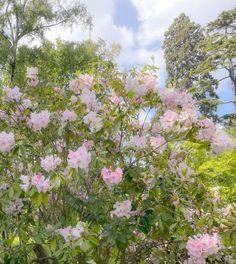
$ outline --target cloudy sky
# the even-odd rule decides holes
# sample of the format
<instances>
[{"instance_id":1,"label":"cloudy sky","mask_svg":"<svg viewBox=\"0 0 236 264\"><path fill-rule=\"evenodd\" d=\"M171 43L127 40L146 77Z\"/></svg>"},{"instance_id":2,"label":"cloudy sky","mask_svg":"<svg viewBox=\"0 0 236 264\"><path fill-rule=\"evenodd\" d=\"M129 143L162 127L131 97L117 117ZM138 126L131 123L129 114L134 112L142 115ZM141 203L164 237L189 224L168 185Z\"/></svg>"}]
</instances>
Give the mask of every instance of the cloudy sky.
<instances>
[{"instance_id":1,"label":"cloudy sky","mask_svg":"<svg viewBox=\"0 0 236 264\"><path fill-rule=\"evenodd\" d=\"M190 19L202 25L206 25L210 21L216 18L220 12L236 7L236 0L82 0L93 17L94 28L91 36L94 40L101 38L110 43L118 43L123 47L120 56L116 59L121 68L128 68L136 66L140 66L146 63L151 63L151 56L155 56L155 64L160 67L158 83L162 87L164 86L166 77L165 68L163 57L162 45L164 32L172 22L174 18L183 12L188 15ZM77 26L71 30L64 31L57 28L47 36L53 40L58 37L67 40L75 40L80 41L88 38L89 33ZM221 99L228 102L232 97L230 87L231 83L227 80L221 84L218 92ZM219 107L218 111L221 115L233 111L233 105L227 104Z\"/></svg>"}]
</instances>

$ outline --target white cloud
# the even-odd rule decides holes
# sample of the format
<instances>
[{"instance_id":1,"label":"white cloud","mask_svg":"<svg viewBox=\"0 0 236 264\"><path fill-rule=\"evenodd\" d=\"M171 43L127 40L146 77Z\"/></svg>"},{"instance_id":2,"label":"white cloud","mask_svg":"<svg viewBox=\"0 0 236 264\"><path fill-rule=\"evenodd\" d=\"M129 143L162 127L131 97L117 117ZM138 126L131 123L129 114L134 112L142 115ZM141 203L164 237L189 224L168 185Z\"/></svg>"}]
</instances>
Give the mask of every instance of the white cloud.
<instances>
[{"instance_id":1,"label":"white cloud","mask_svg":"<svg viewBox=\"0 0 236 264\"><path fill-rule=\"evenodd\" d=\"M138 13L139 26L138 33L127 27L115 25L113 18L116 11L116 0L81 0L87 6L88 10L92 15L94 20L94 27L91 35L92 39L96 40L100 38L104 39L107 43L119 43L122 47L122 51L117 61L121 68L129 66L139 66L151 62L150 58L153 54L155 57L156 65L160 68L159 75L159 82L162 87L165 82L165 66L163 56L163 52L159 44L155 44L163 41L164 33L172 22L175 17L184 12L193 20L203 25L217 17L220 12L235 7L235 0L148 0L125 0L132 2ZM72 31L59 28L53 28L48 34L49 39L53 40L58 37L67 40L81 41L89 38L89 32L78 26L75 26ZM129 16L128 11L124 10L124 16Z\"/></svg>"}]
</instances>

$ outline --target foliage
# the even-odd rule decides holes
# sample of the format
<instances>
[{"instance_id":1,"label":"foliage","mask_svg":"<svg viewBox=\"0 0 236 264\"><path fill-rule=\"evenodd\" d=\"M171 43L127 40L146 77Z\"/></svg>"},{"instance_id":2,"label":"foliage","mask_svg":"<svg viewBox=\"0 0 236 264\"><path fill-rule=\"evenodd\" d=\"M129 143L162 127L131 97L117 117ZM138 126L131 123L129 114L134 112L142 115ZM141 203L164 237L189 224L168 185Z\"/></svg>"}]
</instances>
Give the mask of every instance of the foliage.
<instances>
[{"instance_id":1,"label":"foliage","mask_svg":"<svg viewBox=\"0 0 236 264\"><path fill-rule=\"evenodd\" d=\"M212 262L225 263L236 263L235 246L236 242L235 229L235 205L225 208L226 204L208 188L205 178L208 174L208 166L205 162L206 155L214 165L218 154L224 155L229 159L230 152L223 154L224 150L232 149L234 145L231 139L218 128L208 119L198 119L194 102L188 93L177 91L156 90L155 70L154 66L146 66L139 72L135 70L120 75L115 69L105 76L94 70L93 75L77 73L69 83L61 83L56 89L48 82L44 83L44 69L39 74L42 81L38 81L38 72L36 68L27 69L27 79L21 89L8 87L1 90L0 155L1 192L0 197L0 255L4 263L123 263L158 263L182 263L189 257L187 264L197 259L199 263ZM207 233L198 238L203 240L203 252L198 252L198 257L191 255L191 236ZM150 116L141 121L140 114L144 111ZM194 145L203 155L194 155ZM235 158L235 148L232 153L234 162ZM224 246L220 247L218 237Z\"/></svg>"},{"instance_id":2,"label":"foliage","mask_svg":"<svg viewBox=\"0 0 236 264\"><path fill-rule=\"evenodd\" d=\"M56 25L69 26L75 23L79 23L91 27L92 25L92 21L91 17L88 13L86 7L77 1L72 3L68 6L62 5L63 1L35 0L1 0L0 3L0 55L1 67L10 73L11 81L13 81L15 71L18 48L22 41L28 41L33 38L37 37L43 39L46 30Z\"/></svg>"},{"instance_id":3,"label":"foliage","mask_svg":"<svg viewBox=\"0 0 236 264\"><path fill-rule=\"evenodd\" d=\"M234 103L236 110L236 66L235 62L236 54L236 44L235 46L236 38L236 8L227 11L223 11L218 17L218 18L208 24L206 28L207 34L204 40L202 41L201 46L206 54L205 58L199 66L198 71L200 73L205 73L218 70L219 69L225 69L225 76L221 77L221 79L218 79L218 82L222 81L228 78L232 80L233 101L230 103Z\"/></svg>"},{"instance_id":4,"label":"foliage","mask_svg":"<svg viewBox=\"0 0 236 264\"><path fill-rule=\"evenodd\" d=\"M214 116L214 112L216 109L217 101L211 100L212 99L217 99L218 97L215 92L217 85L216 81L208 71L200 74L196 70L205 58L207 53L199 47L199 43L204 39L203 29L200 25L190 21L189 17L184 14L180 14L173 22L165 33L165 38L163 46L167 72L168 77L167 84L172 86L178 89L187 90L192 93L199 103L199 109L202 114L206 116Z\"/></svg>"}]
</instances>

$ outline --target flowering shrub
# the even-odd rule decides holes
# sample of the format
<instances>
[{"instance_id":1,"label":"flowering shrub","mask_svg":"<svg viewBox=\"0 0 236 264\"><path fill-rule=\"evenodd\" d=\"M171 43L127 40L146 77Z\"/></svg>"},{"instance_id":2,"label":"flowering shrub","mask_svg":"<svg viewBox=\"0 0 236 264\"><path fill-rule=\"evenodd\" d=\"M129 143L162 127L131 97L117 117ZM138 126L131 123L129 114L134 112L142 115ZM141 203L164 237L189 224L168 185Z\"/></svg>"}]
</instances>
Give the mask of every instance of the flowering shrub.
<instances>
[{"instance_id":1,"label":"flowering shrub","mask_svg":"<svg viewBox=\"0 0 236 264\"><path fill-rule=\"evenodd\" d=\"M209 119L198 117L194 101L190 95L184 92L157 88L155 77L151 67L146 67L143 71L124 74L114 73L109 80L96 75L79 74L67 84L61 87L45 84L39 80L37 67L28 69L26 87L5 87L1 90L0 117L0 200L1 233L0 256L3 263L118 263L207 263L235 263L235 205L226 205L219 192L209 190L204 183L204 175L198 171L200 164L193 153L193 146L197 146L206 156L215 157L219 154L234 147L234 141Z\"/></svg>"}]
</instances>

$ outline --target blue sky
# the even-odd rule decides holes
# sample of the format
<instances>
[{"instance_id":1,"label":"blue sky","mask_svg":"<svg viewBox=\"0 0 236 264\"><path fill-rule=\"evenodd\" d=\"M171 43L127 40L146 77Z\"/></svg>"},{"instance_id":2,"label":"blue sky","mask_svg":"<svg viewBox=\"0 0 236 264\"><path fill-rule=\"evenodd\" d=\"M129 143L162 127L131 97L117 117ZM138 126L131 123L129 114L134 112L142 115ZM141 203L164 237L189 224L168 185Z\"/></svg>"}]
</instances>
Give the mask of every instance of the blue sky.
<instances>
[{"instance_id":1,"label":"blue sky","mask_svg":"<svg viewBox=\"0 0 236 264\"><path fill-rule=\"evenodd\" d=\"M120 55L116 60L121 69L125 69L133 67L140 67L144 64L151 63L151 56L155 55L155 64L160 68L159 73L158 84L161 88L165 86L165 80L166 76L165 65L163 57L163 51L161 47L166 29L180 13L184 13L190 17L190 19L204 26L210 21L216 18L220 12L236 7L236 0L98 0L80 0L87 6L88 10L92 15L94 20L94 26L92 34L92 39L96 40L100 38L104 39L108 44L119 43L122 47L122 51ZM54 29L49 36L52 40L58 37L67 40L73 40L80 41L88 38L88 32L77 26L70 31L59 29ZM231 84L229 80L224 80L219 86L218 93L222 101L228 101L232 100ZM225 104L220 106L217 112L221 115L233 112L233 104ZM222 76L222 73L214 73L218 76Z\"/></svg>"}]
</instances>

